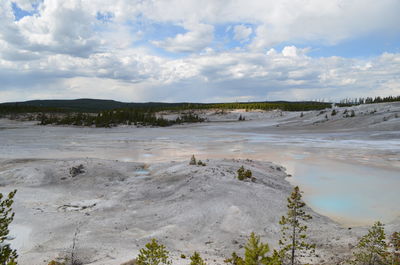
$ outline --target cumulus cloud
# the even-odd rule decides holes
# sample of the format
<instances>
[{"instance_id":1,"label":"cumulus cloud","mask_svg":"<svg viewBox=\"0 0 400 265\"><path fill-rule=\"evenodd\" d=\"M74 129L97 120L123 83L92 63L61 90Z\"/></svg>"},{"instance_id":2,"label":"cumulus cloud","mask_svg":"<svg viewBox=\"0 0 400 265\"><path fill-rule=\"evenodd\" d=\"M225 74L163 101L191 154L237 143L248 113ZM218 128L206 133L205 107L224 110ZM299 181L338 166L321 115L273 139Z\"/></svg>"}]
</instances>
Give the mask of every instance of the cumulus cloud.
<instances>
[{"instance_id":1,"label":"cumulus cloud","mask_svg":"<svg viewBox=\"0 0 400 265\"><path fill-rule=\"evenodd\" d=\"M197 101L289 99L338 98L351 96L400 94L400 53L384 53L378 56L365 55L365 59L335 56L315 58L307 54L311 49L298 46L314 48L320 44L331 45L377 32L400 34L398 11L400 7L399 0L332 0L288 0L266 1L251 0L223 1L172 0L168 1L114 0L67 0L63 1L45 0L2 0L0 4L0 79L2 83L0 90L0 101L29 99L35 97L108 97L121 100L140 101ZM17 19L13 4L26 12ZM163 25L163 32L150 32L159 25ZM181 27L185 32L177 32L167 27ZM224 29L230 26L232 31L221 33ZM164 53L159 51L165 50L175 54Z\"/></svg>"},{"instance_id":2,"label":"cumulus cloud","mask_svg":"<svg viewBox=\"0 0 400 265\"><path fill-rule=\"evenodd\" d=\"M213 39L214 28L212 25L192 23L189 23L184 26L189 31L183 34L178 34L174 37L170 37L162 41L152 41L156 46L161 47L171 52L194 52L199 51L205 48L210 44Z\"/></svg>"}]
</instances>

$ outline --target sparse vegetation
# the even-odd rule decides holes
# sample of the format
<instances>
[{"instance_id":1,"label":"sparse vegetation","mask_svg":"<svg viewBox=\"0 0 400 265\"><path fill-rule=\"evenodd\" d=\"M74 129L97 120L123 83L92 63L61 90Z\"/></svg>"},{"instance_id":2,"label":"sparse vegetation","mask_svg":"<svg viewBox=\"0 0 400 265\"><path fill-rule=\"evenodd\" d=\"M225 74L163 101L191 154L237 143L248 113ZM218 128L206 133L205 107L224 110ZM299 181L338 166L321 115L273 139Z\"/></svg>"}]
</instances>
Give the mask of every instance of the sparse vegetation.
<instances>
[{"instance_id":1,"label":"sparse vegetation","mask_svg":"<svg viewBox=\"0 0 400 265\"><path fill-rule=\"evenodd\" d=\"M69 172L71 177L76 177L76 176L85 172L84 170L84 166L81 164L79 165L75 167L75 166L70 168Z\"/></svg>"},{"instance_id":2,"label":"sparse vegetation","mask_svg":"<svg viewBox=\"0 0 400 265\"><path fill-rule=\"evenodd\" d=\"M252 174L251 170L245 170L244 166L241 166L237 171L237 178L242 181L246 179L252 179Z\"/></svg>"},{"instance_id":3,"label":"sparse vegetation","mask_svg":"<svg viewBox=\"0 0 400 265\"><path fill-rule=\"evenodd\" d=\"M53 260L49 262L48 265L66 265L65 262L60 262Z\"/></svg>"},{"instance_id":4,"label":"sparse vegetation","mask_svg":"<svg viewBox=\"0 0 400 265\"><path fill-rule=\"evenodd\" d=\"M145 248L140 249L139 254L137 260L137 264L140 265L160 265L164 264L167 265L172 264L170 260L169 259L169 254L164 245L158 243L157 239L152 239L150 242L145 245Z\"/></svg>"},{"instance_id":5,"label":"sparse vegetation","mask_svg":"<svg viewBox=\"0 0 400 265\"><path fill-rule=\"evenodd\" d=\"M191 263L190 261L190 265L206 265L205 261L203 260L198 252L194 252L194 254L190 257Z\"/></svg>"},{"instance_id":6,"label":"sparse vegetation","mask_svg":"<svg viewBox=\"0 0 400 265\"><path fill-rule=\"evenodd\" d=\"M9 226L12 222L15 214L12 210L12 205L14 201L13 199L17 191L15 190L10 192L6 198L1 192L0 195L0 265L16 265L18 256L17 251L12 249L9 243L6 241L8 237L9 233Z\"/></svg>"},{"instance_id":7,"label":"sparse vegetation","mask_svg":"<svg viewBox=\"0 0 400 265\"><path fill-rule=\"evenodd\" d=\"M197 165L202 166L206 166L206 163L205 163L200 160L198 160Z\"/></svg>"},{"instance_id":8,"label":"sparse vegetation","mask_svg":"<svg viewBox=\"0 0 400 265\"><path fill-rule=\"evenodd\" d=\"M196 164L196 159L194 155L195 154L193 154L190 160L189 165L196 165L197 163Z\"/></svg>"},{"instance_id":9,"label":"sparse vegetation","mask_svg":"<svg viewBox=\"0 0 400 265\"><path fill-rule=\"evenodd\" d=\"M224 263L229 263L233 265L281 265L282 263L280 255L279 256L278 251L274 250L271 256L266 255L270 252L269 244L260 242L260 236L257 236L254 232L251 233L247 243L245 247L245 251L244 258L240 257L234 251L230 258L225 259Z\"/></svg>"}]
</instances>

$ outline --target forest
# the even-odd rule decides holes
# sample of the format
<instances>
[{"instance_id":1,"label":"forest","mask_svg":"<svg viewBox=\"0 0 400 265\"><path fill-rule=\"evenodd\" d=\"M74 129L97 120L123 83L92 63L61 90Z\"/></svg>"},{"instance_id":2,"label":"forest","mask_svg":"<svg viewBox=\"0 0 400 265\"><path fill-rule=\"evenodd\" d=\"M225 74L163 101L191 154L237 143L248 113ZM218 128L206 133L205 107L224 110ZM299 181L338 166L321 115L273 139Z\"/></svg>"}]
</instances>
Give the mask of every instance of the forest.
<instances>
[{"instance_id":1,"label":"forest","mask_svg":"<svg viewBox=\"0 0 400 265\"><path fill-rule=\"evenodd\" d=\"M86 99L78 99L74 100L37 100L22 102L4 103L0 104L0 118L5 117L13 119L18 119L21 115L27 120L38 120L40 125L52 124L57 125L92 126L99 127L111 127L124 124L129 125L156 126L170 126L175 124L201 122L206 121L193 113L189 110L207 110L211 109L220 110L236 109L255 110L264 110L301 111L320 110L332 107L332 103L328 102L304 101L295 102L283 101L259 102L204 103L163 103L159 102L137 103L126 103L110 100ZM400 101L400 96L395 97L392 96L388 97L371 97L355 99L345 99L335 104L340 107L375 103ZM167 120L155 114L161 111L185 111L187 114L182 114L174 120Z\"/></svg>"}]
</instances>

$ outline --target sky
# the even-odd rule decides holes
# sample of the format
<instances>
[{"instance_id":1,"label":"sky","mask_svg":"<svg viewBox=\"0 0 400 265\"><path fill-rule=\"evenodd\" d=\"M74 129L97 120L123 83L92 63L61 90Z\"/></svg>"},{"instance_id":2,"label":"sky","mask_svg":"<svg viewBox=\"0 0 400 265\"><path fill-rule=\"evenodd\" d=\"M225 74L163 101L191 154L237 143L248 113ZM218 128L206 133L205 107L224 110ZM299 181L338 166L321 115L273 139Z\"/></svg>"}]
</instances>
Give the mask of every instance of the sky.
<instances>
[{"instance_id":1,"label":"sky","mask_svg":"<svg viewBox=\"0 0 400 265\"><path fill-rule=\"evenodd\" d=\"M400 95L400 0L174 0L0 0L0 102L19 101L35 99L63 99L86 98L112 99L127 102L159 101L164 102L210 102L288 100L320 100L333 101L345 98Z\"/></svg>"}]
</instances>

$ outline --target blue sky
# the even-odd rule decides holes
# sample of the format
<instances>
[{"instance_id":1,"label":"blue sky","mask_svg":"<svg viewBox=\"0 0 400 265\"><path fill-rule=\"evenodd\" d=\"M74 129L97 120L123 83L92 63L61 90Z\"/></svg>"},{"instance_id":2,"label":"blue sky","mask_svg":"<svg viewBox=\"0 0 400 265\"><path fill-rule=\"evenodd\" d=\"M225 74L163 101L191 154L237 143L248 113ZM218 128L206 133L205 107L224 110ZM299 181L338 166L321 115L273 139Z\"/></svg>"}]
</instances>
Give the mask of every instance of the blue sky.
<instances>
[{"instance_id":1,"label":"blue sky","mask_svg":"<svg viewBox=\"0 0 400 265\"><path fill-rule=\"evenodd\" d=\"M5 0L0 3L0 76L3 81L0 91L0 102L45 98L78 98L82 97L105 98L127 101L192 101L203 102L276 99L297 100L310 100L319 99L334 100L346 97L399 95L400 88L400 19L397 13L400 8L400 2L396 0L373 1L369 0L284 0L268 1L246 0L203 1L187 0L154 1L68 0L64 1L42 0Z\"/></svg>"}]
</instances>

